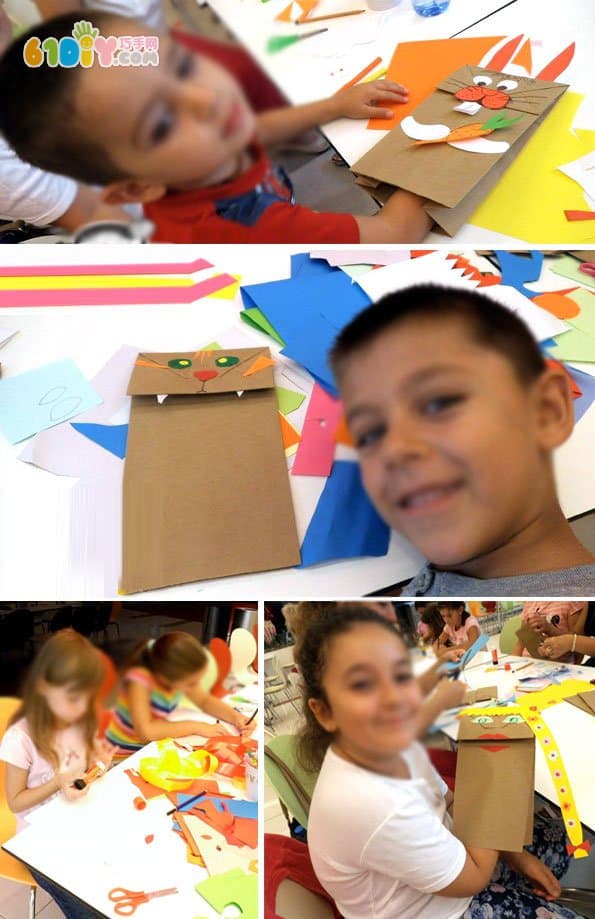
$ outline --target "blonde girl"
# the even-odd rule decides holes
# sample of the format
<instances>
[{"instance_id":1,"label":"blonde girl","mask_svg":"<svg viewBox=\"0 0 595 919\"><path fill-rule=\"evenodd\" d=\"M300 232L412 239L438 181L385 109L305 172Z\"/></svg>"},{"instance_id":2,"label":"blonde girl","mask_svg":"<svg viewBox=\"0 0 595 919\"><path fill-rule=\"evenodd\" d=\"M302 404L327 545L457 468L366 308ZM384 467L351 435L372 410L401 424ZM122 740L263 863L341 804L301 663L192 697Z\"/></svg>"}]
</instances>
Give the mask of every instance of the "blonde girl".
<instances>
[{"instance_id":1,"label":"blonde girl","mask_svg":"<svg viewBox=\"0 0 595 919\"><path fill-rule=\"evenodd\" d=\"M172 737L176 738L196 734L207 737L223 733L218 725L197 720L173 721L167 720L185 696L206 714L232 725L241 733L250 733L254 725L246 729L246 718L224 702L216 698L201 686L208 659L204 647L190 634L178 630L144 642L137 649L126 668L112 718L106 730L106 738L116 749L116 757L121 758L129 755L151 741Z\"/></svg>"}]
</instances>

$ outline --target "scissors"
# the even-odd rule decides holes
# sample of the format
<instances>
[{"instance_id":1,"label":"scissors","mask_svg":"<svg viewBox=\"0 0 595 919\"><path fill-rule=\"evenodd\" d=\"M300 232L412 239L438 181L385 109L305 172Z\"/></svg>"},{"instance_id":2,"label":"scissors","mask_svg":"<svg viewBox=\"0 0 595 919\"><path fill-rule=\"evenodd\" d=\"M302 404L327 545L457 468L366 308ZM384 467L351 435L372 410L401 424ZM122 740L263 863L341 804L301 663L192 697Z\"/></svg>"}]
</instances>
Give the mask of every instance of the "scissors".
<instances>
[{"instance_id":1,"label":"scissors","mask_svg":"<svg viewBox=\"0 0 595 919\"><path fill-rule=\"evenodd\" d=\"M579 268L580 271L591 276L595 276L595 263L591 262L582 262Z\"/></svg>"},{"instance_id":2,"label":"scissors","mask_svg":"<svg viewBox=\"0 0 595 919\"><path fill-rule=\"evenodd\" d=\"M149 892L137 891L133 891L120 887L116 887L109 892L109 900L116 903L114 909L115 913L122 916L129 916L133 915L139 905L157 897L174 894L178 892L177 888L173 888Z\"/></svg>"}]
</instances>

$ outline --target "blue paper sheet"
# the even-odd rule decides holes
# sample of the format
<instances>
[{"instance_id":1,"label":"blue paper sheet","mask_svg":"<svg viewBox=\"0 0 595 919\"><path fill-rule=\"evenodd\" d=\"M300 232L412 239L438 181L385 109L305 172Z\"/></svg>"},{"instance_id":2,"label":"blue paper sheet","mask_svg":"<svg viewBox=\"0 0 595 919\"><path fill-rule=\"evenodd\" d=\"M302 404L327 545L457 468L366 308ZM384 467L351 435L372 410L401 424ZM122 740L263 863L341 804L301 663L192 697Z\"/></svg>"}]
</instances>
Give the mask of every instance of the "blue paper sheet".
<instances>
[{"instance_id":1,"label":"blue paper sheet","mask_svg":"<svg viewBox=\"0 0 595 919\"><path fill-rule=\"evenodd\" d=\"M107 425L88 423L71 423L72 427L81 434L121 459L125 458L128 432L128 425Z\"/></svg>"},{"instance_id":2,"label":"blue paper sheet","mask_svg":"<svg viewBox=\"0 0 595 919\"><path fill-rule=\"evenodd\" d=\"M443 669L449 673L456 671L458 674L471 660L489 641L489 635L482 633L470 647L466 651L460 660L455 662L451 661L446 662Z\"/></svg>"},{"instance_id":3,"label":"blue paper sheet","mask_svg":"<svg viewBox=\"0 0 595 919\"><path fill-rule=\"evenodd\" d=\"M374 509L363 488L358 463L346 461L336 461L327 480L302 544L302 567L336 559L386 555L389 546L390 530Z\"/></svg>"},{"instance_id":4,"label":"blue paper sheet","mask_svg":"<svg viewBox=\"0 0 595 919\"><path fill-rule=\"evenodd\" d=\"M250 819L257 819L258 815L258 803L244 800L225 798L225 805L232 814L237 817L244 817ZM197 806L207 801L212 801L216 809L222 812L224 811L223 800L219 798L208 795L204 795L198 801L194 801L191 807L193 807L195 802ZM177 798L178 806L178 810L183 810L187 802L193 800L196 796L178 793Z\"/></svg>"},{"instance_id":5,"label":"blue paper sheet","mask_svg":"<svg viewBox=\"0 0 595 919\"><path fill-rule=\"evenodd\" d=\"M579 421L589 408L595 399L595 377L590 374L568 365L569 364L563 364L582 391L582 395L573 401L575 416L575 424Z\"/></svg>"},{"instance_id":6,"label":"blue paper sheet","mask_svg":"<svg viewBox=\"0 0 595 919\"><path fill-rule=\"evenodd\" d=\"M102 399L91 386L72 360L66 359L0 381L0 428L10 442L15 444L36 433L68 420L101 403Z\"/></svg>"},{"instance_id":7,"label":"blue paper sheet","mask_svg":"<svg viewBox=\"0 0 595 919\"><path fill-rule=\"evenodd\" d=\"M310 254L308 252L291 255L291 278L310 276L323 277L340 269L330 266L325 260L310 259Z\"/></svg>"},{"instance_id":8,"label":"blue paper sheet","mask_svg":"<svg viewBox=\"0 0 595 919\"><path fill-rule=\"evenodd\" d=\"M536 292L526 287L525 283L537 281L541 275L544 257L543 253L538 251L531 251L525 254L521 254L500 250L496 250L495 255L497 256L502 276L502 284L512 286L529 298L536 296Z\"/></svg>"}]
</instances>

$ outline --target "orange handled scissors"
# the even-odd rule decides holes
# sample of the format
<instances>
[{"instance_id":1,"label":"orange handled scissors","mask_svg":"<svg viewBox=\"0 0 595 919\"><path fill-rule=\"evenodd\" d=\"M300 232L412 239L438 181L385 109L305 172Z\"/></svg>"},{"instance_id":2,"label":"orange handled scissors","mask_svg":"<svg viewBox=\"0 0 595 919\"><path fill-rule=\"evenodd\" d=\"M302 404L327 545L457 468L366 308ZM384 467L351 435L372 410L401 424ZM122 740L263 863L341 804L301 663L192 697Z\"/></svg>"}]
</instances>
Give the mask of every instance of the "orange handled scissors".
<instances>
[{"instance_id":1,"label":"orange handled scissors","mask_svg":"<svg viewBox=\"0 0 595 919\"><path fill-rule=\"evenodd\" d=\"M116 903L114 910L118 915L125 916L132 916L140 904L145 903L154 898L174 894L178 892L177 888L166 889L152 892L132 891L119 887L111 890L108 895L110 900Z\"/></svg>"}]
</instances>

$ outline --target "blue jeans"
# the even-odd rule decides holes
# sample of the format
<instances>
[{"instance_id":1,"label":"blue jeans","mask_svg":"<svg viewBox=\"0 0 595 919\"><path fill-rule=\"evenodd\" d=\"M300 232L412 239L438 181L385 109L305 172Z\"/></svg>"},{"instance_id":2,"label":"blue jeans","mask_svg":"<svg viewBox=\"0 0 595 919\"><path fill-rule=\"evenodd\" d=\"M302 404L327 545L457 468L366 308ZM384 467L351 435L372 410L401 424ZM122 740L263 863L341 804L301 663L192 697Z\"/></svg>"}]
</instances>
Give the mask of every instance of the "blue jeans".
<instances>
[{"instance_id":1,"label":"blue jeans","mask_svg":"<svg viewBox=\"0 0 595 919\"><path fill-rule=\"evenodd\" d=\"M52 898L65 915L66 919L104 919L103 914L99 913L89 906L85 905L75 896L30 868L30 872L40 887L46 891Z\"/></svg>"}]
</instances>

